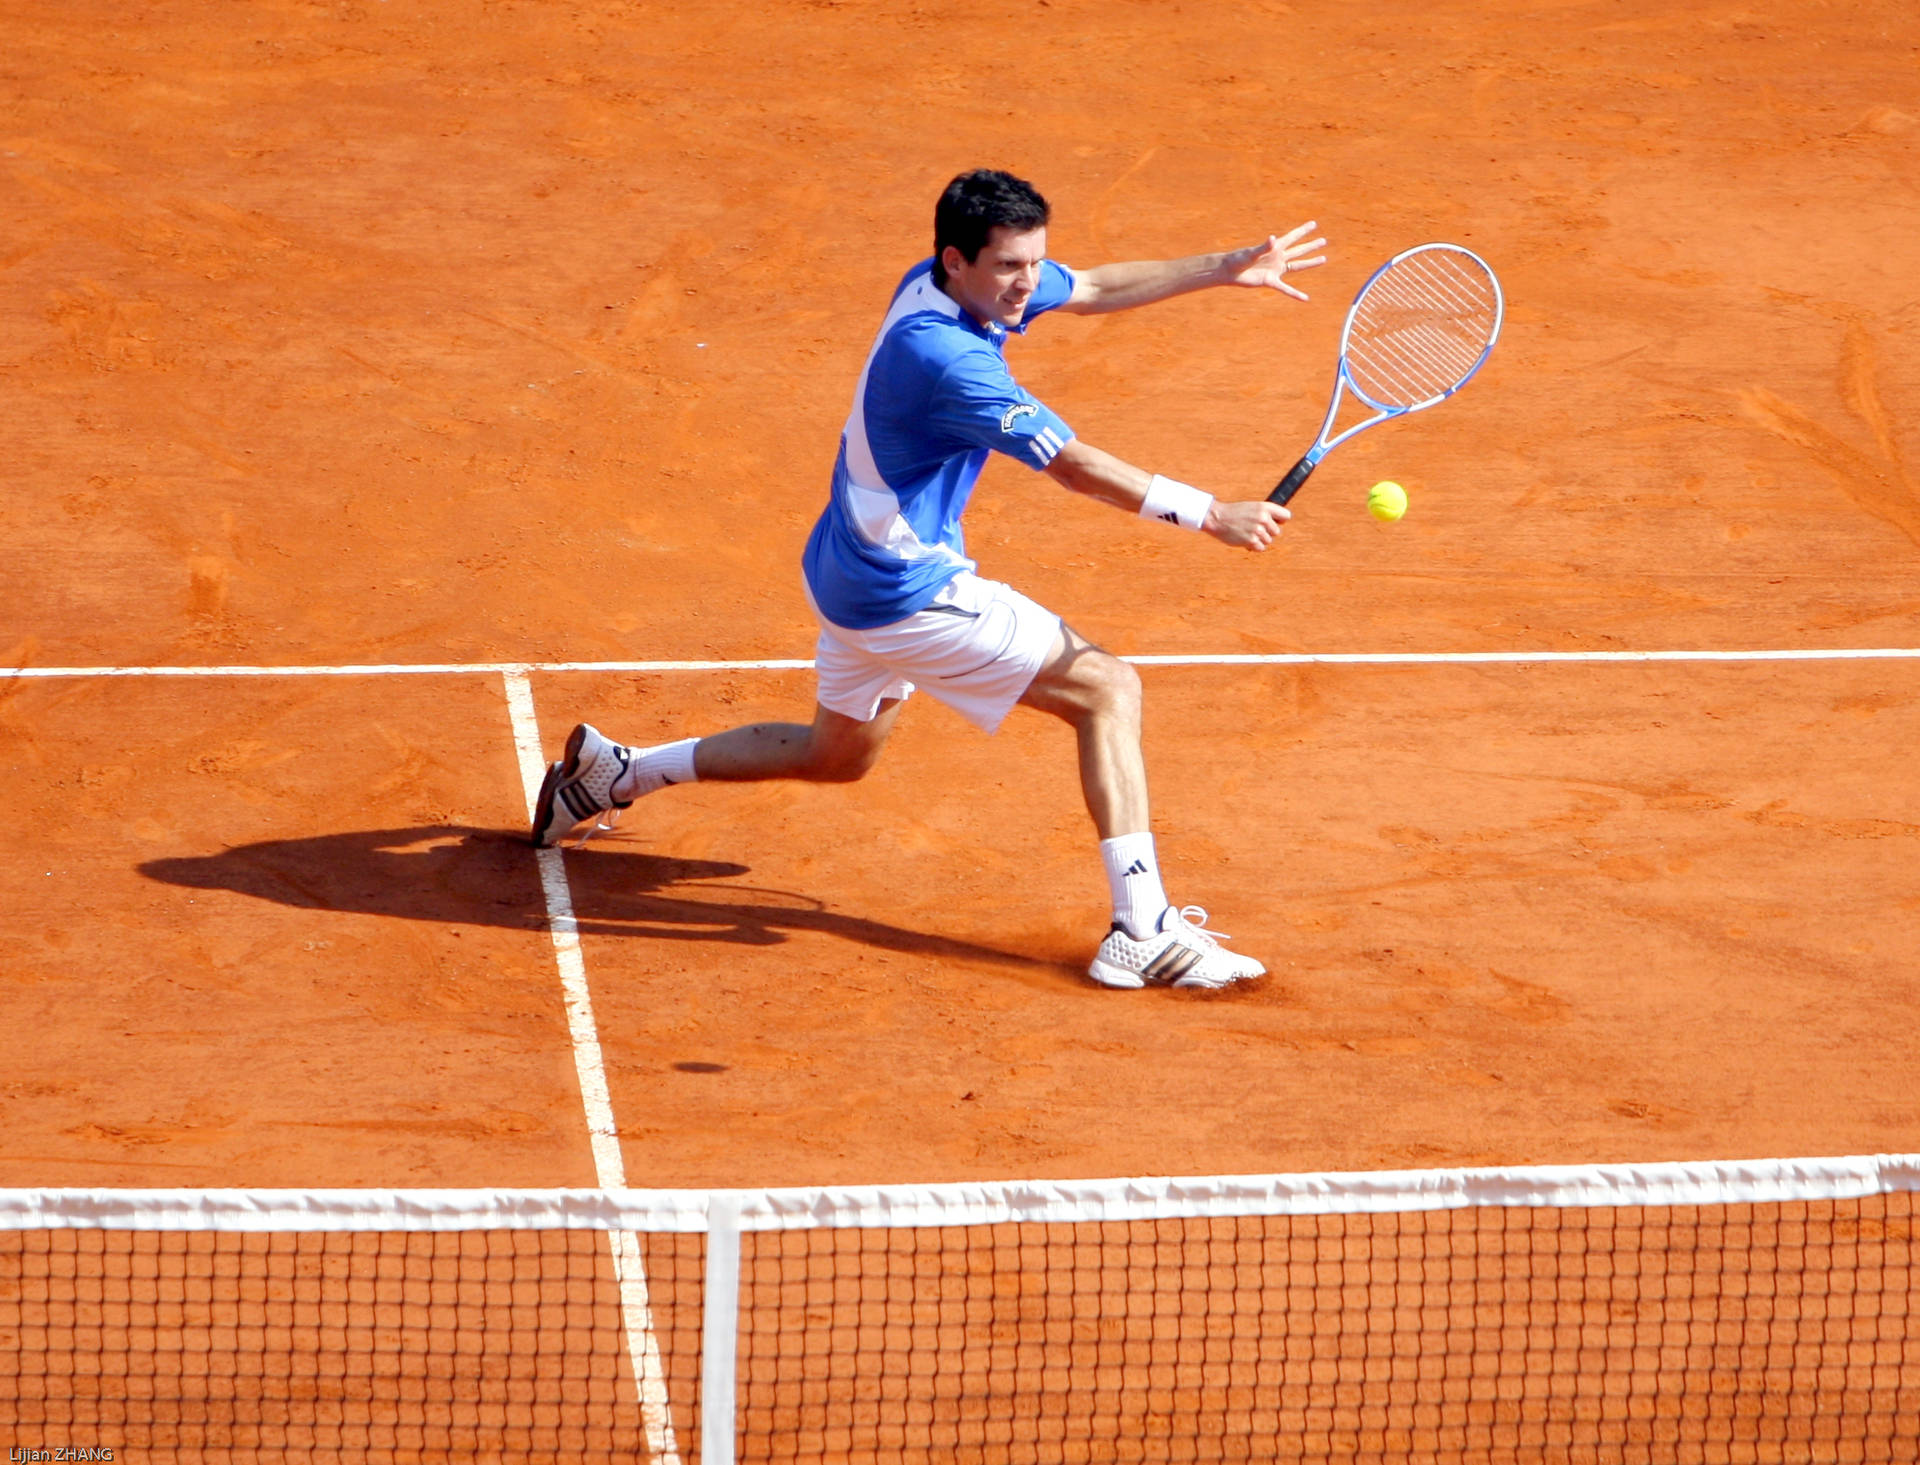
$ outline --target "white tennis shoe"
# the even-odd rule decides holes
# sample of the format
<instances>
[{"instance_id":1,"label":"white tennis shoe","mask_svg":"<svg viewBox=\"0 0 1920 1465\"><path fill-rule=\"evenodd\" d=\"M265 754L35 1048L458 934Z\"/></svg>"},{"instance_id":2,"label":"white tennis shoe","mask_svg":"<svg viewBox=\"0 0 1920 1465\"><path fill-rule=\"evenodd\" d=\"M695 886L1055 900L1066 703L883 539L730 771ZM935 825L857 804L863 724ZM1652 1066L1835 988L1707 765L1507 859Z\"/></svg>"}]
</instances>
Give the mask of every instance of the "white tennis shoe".
<instances>
[{"instance_id":1,"label":"white tennis shoe","mask_svg":"<svg viewBox=\"0 0 1920 1465\"><path fill-rule=\"evenodd\" d=\"M1203 929L1208 914L1199 906L1169 907L1156 934L1138 942L1116 923L1101 945L1088 973L1094 981L1110 988L1138 989L1149 985L1217 989L1265 975L1265 967L1256 960L1225 951L1218 943L1229 938L1225 933Z\"/></svg>"},{"instance_id":2,"label":"white tennis shoe","mask_svg":"<svg viewBox=\"0 0 1920 1465\"><path fill-rule=\"evenodd\" d=\"M543 847L557 845L575 828L598 815L596 828L611 829L621 809L631 806L632 800L616 801L611 790L633 760L633 750L608 739L587 723L574 727L566 745L564 761L549 764L538 799L531 834L533 844Z\"/></svg>"}]
</instances>

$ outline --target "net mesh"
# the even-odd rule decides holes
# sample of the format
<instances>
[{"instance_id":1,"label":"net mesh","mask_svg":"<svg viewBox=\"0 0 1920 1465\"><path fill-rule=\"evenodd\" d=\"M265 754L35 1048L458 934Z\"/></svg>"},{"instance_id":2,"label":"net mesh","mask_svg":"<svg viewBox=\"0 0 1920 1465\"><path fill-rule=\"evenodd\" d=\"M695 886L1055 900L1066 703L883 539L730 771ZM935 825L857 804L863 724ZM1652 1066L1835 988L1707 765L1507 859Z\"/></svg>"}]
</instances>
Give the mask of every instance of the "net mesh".
<instances>
[{"instance_id":1,"label":"net mesh","mask_svg":"<svg viewBox=\"0 0 1920 1465\"><path fill-rule=\"evenodd\" d=\"M1457 1173L726 1194L731 1220L705 1235L707 1197L692 1192L571 1192L603 1202L591 1215L546 1193L488 1193L485 1205L372 1192L348 1206L227 1201L209 1218L182 1204L155 1221L139 1199L113 1201L97 1225L50 1192L0 1192L0 1437L21 1448L113 1449L118 1460L819 1462L1338 1461L1665 1465L1671 1462L1920 1461L1920 1279L1913 1240L1920 1161L1893 1167L1808 1161L1726 1178L1721 1172ZM715 1256L738 1254L738 1308L715 1303L730 1342L711 1354Z\"/></svg>"},{"instance_id":2,"label":"net mesh","mask_svg":"<svg viewBox=\"0 0 1920 1465\"><path fill-rule=\"evenodd\" d=\"M1920 1359L1911 1195L1861 1202L1664 1209L1490 1209L1389 1215L1167 1219L1137 1223L884 1232L798 1232L752 1237L742 1312L741 1459L780 1461L1567 1461L1920 1460Z\"/></svg>"},{"instance_id":3,"label":"net mesh","mask_svg":"<svg viewBox=\"0 0 1920 1465\"><path fill-rule=\"evenodd\" d=\"M1432 246L1411 252L1392 263L1372 280L1355 303L1348 328L1344 357L1349 378L1361 396L1377 407L1413 408L1457 389L1477 367L1496 337L1502 314L1500 291L1488 267L1471 253L1453 246Z\"/></svg>"},{"instance_id":4,"label":"net mesh","mask_svg":"<svg viewBox=\"0 0 1920 1465\"><path fill-rule=\"evenodd\" d=\"M143 1461L631 1461L649 1458L649 1433L609 1237L590 1230L251 1232L56 1229L0 1232L0 1436L25 1448L79 1447ZM699 1236L641 1238L667 1394L697 1404L700 1271ZM697 1417L681 1420L697 1451Z\"/></svg>"}]
</instances>

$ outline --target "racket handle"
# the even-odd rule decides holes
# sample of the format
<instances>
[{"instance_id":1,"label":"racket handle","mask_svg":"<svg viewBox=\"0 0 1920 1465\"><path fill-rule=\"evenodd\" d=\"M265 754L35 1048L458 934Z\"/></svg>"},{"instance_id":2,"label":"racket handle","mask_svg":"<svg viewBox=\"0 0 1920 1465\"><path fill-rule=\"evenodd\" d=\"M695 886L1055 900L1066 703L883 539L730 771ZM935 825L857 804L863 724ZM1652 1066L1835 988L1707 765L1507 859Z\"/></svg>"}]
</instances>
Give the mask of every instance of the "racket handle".
<instances>
[{"instance_id":1,"label":"racket handle","mask_svg":"<svg viewBox=\"0 0 1920 1465\"><path fill-rule=\"evenodd\" d=\"M1315 467L1313 458L1309 456L1301 459L1280 482L1268 497L1269 502L1285 506L1305 482Z\"/></svg>"}]
</instances>

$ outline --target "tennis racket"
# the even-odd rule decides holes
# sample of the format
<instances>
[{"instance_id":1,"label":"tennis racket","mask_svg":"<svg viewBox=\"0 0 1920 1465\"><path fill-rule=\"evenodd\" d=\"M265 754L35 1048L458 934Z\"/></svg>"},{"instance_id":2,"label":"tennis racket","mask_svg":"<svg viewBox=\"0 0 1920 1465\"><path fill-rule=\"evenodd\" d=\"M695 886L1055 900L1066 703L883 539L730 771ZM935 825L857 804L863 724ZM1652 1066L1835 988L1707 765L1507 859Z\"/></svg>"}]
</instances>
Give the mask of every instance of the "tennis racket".
<instances>
[{"instance_id":1,"label":"tennis racket","mask_svg":"<svg viewBox=\"0 0 1920 1465\"><path fill-rule=\"evenodd\" d=\"M1377 423L1433 407L1459 391L1484 364L1497 339L1505 310L1501 289L1490 267L1473 252L1454 244L1432 243L1402 251L1377 269L1356 295L1343 328L1334 392L1317 440L1268 497L1270 502L1288 504L1329 450ZM1344 393L1348 393L1374 414L1331 437Z\"/></svg>"}]
</instances>

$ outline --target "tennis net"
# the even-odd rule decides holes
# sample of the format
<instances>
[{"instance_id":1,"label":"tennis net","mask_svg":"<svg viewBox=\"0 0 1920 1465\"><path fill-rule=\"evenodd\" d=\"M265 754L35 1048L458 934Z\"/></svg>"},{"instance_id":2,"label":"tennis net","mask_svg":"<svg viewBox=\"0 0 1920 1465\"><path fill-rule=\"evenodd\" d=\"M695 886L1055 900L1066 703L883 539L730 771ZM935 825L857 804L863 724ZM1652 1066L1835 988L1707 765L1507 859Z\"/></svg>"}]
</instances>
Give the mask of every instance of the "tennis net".
<instances>
[{"instance_id":1,"label":"tennis net","mask_svg":"<svg viewBox=\"0 0 1920 1465\"><path fill-rule=\"evenodd\" d=\"M663 1464L1130 1461L1708 1462L1920 1460L1920 1278L1913 1244L1920 1155L1786 1161L751 1191L0 1191L0 1434L20 1460L646 1461Z\"/></svg>"}]
</instances>

